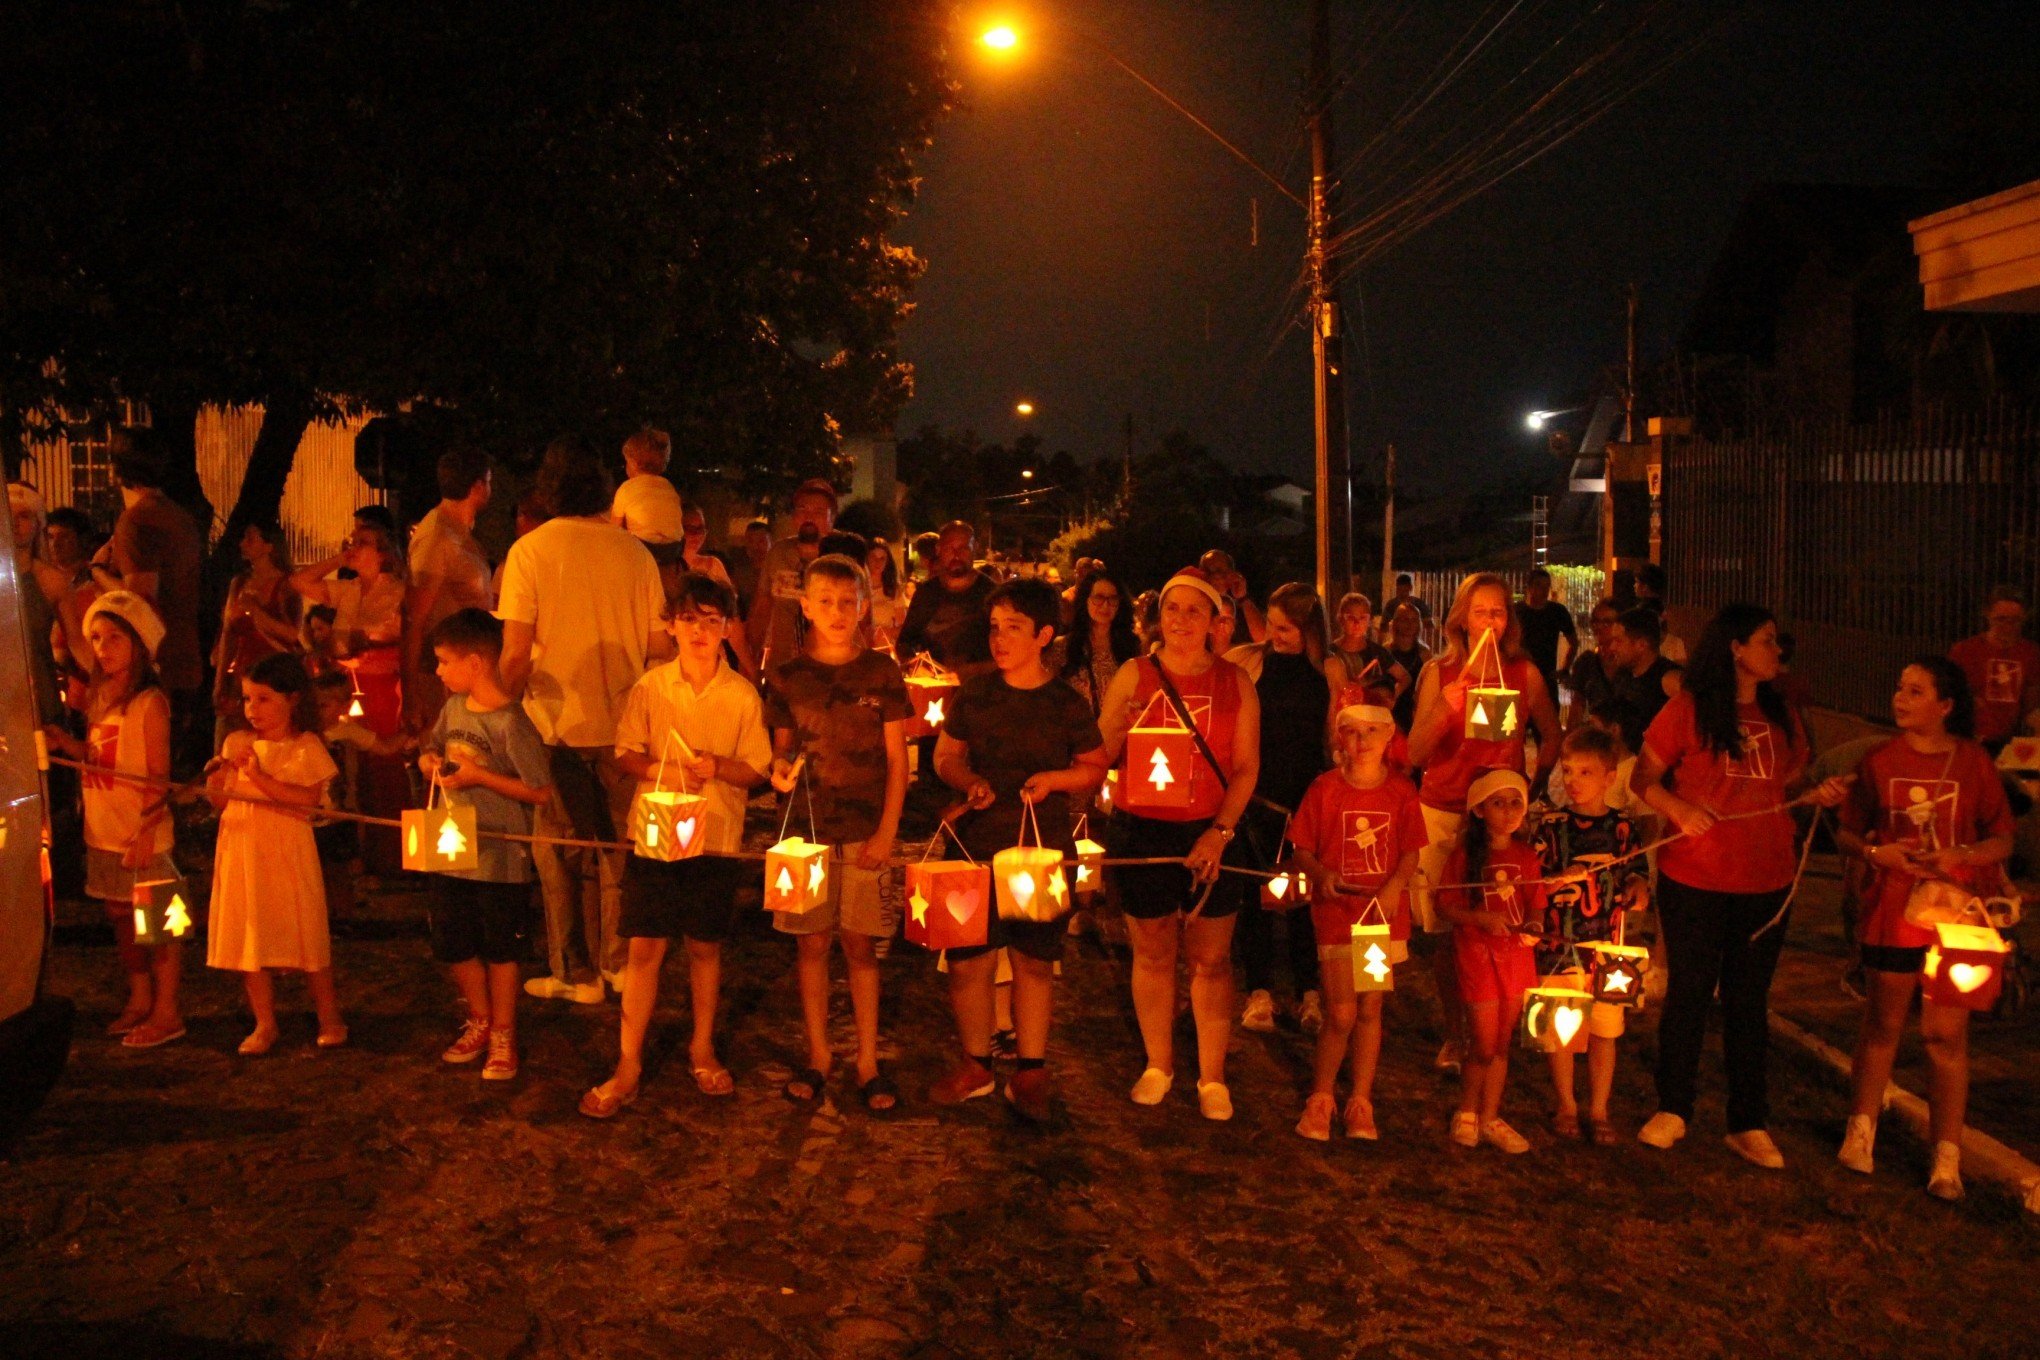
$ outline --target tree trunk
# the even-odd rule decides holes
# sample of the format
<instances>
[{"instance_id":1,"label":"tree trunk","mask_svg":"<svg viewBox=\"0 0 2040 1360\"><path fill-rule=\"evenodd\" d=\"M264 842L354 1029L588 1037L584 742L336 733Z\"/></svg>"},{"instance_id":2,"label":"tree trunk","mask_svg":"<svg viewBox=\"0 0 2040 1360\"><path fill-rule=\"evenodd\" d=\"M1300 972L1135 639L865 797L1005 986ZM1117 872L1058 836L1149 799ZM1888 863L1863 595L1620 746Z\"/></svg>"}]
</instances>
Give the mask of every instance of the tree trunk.
<instances>
[{"instance_id":1,"label":"tree trunk","mask_svg":"<svg viewBox=\"0 0 2040 1360\"><path fill-rule=\"evenodd\" d=\"M265 405L265 415L249 459L235 505L226 520L221 537L222 544L236 544L245 526L252 521L276 519L295 455L311 417L311 401L305 394L296 392L273 393Z\"/></svg>"}]
</instances>

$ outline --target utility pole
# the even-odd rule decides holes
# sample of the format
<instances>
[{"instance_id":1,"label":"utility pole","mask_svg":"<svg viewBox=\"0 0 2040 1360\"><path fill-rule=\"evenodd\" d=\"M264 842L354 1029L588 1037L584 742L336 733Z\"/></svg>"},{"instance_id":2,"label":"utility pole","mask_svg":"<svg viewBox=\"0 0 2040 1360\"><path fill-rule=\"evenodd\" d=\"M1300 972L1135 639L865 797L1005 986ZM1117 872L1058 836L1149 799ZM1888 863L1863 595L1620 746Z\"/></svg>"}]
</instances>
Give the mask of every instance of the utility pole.
<instances>
[{"instance_id":1,"label":"utility pole","mask_svg":"<svg viewBox=\"0 0 2040 1360\"><path fill-rule=\"evenodd\" d=\"M1385 494L1383 520L1383 572L1379 598L1386 600L1393 597L1395 488L1396 472L1396 448L1391 442L1386 447L1385 470Z\"/></svg>"},{"instance_id":2,"label":"utility pole","mask_svg":"<svg viewBox=\"0 0 2040 1360\"><path fill-rule=\"evenodd\" d=\"M1626 370L1624 394L1624 423L1623 444L1635 443L1634 423L1636 396L1638 289L1636 283L1631 282L1626 289Z\"/></svg>"},{"instance_id":3,"label":"utility pole","mask_svg":"<svg viewBox=\"0 0 2040 1360\"><path fill-rule=\"evenodd\" d=\"M1334 552L1332 499L1335 487L1348 485L1347 429L1342 380L1343 340L1340 311L1332 278L1328 244L1336 232L1334 189L1331 179L1333 161L1328 0L1311 0L1311 43L1307 99L1312 175L1308 203L1308 267L1314 372L1316 585L1321 598L1331 603L1338 597L1333 588L1333 564L1341 558Z\"/></svg>"}]
</instances>

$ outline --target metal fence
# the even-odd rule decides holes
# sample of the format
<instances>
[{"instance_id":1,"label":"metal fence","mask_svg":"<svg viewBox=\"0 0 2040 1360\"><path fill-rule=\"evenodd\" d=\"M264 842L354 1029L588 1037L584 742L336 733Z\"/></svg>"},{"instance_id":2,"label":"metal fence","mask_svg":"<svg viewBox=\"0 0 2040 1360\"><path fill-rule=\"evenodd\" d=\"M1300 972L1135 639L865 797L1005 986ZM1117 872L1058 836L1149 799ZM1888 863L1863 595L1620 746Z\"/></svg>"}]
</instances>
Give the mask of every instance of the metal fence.
<instances>
[{"instance_id":1,"label":"metal fence","mask_svg":"<svg viewBox=\"0 0 2040 1360\"><path fill-rule=\"evenodd\" d=\"M1982 605L1993 584L2004 581L2040 593L2040 422L2032 411L2002 407L1974 414L1933 413L1913 420L1796 429L1776 436L1676 443L1664 455L1664 554L1673 604L1708 611L1737 599L1766 604L1798 639L1794 668L1828 707L1885 718L1896 674L1915 654L1944 651L1954 640L1979 630Z\"/></svg>"},{"instance_id":2,"label":"metal fence","mask_svg":"<svg viewBox=\"0 0 2040 1360\"><path fill-rule=\"evenodd\" d=\"M1586 622L1596 601L1606 593L1605 578L1598 569L1573 567L1551 569L1552 597L1567 606L1578 622L1582 646L1586 645ZM1461 583L1472 572L1464 570L1447 571L1412 571L1413 591L1431 609L1431 620L1423 632L1424 641L1436 651L1442 644L1442 626ZM1520 599L1527 585L1529 569L1496 571L1509 585L1514 596Z\"/></svg>"}]
</instances>

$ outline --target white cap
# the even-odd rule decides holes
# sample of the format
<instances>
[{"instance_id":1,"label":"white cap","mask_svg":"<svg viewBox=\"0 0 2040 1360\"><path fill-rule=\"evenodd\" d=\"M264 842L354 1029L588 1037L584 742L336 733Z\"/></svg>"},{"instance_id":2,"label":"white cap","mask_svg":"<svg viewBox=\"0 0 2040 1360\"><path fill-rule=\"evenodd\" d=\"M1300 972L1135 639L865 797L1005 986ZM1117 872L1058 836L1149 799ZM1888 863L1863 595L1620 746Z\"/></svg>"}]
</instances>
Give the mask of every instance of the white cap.
<instances>
[{"instance_id":1,"label":"white cap","mask_svg":"<svg viewBox=\"0 0 2040 1360\"><path fill-rule=\"evenodd\" d=\"M1370 724L1393 724L1393 716L1390 710L1379 705L1369 704L1351 704L1340 708L1334 725L1341 729L1351 725Z\"/></svg>"}]
</instances>

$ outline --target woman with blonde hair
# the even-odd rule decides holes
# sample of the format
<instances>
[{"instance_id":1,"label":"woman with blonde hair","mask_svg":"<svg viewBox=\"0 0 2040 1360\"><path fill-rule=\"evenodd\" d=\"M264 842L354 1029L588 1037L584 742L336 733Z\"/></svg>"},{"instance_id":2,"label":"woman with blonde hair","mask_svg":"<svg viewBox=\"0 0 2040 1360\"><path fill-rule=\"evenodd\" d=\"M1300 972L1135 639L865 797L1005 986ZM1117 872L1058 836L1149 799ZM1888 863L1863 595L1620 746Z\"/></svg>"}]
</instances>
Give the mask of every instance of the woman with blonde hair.
<instances>
[{"instance_id":1,"label":"woman with blonde hair","mask_svg":"<svg viewBox=\"0 0 2040 1360\"><path fill-rule=\"evenodd\" d=\"M1411 763L1424 772L1419 794L1430 842L1419 862L1419 890L1411 894L1420 931L1412 937L1416 952L1428 953L1439 992L1446 1038L1436 1060L1440 1070L1455 1071L1461 1066L1463 1021L1457 978L1450 949L1441 948L1453 926L1436 912L1429 886L1443 883L1446 862L1458 843L1465 818L1467 789L1482 771L1495 768L1524 771L1527 727L1535 727L1539 747L1532 787L1541 789L1558 757L1560 730L1554 703L1533 661L1522 651L1520 625L1508 583L1496 573L1469 574L1460 585L1443 627L1445 649L1426 665L1420 677L1409 745ZM1493 714L1502 735L1486 739L1467 735L1468 692L1477 686L1507 689L1518 694L1511 714Z\"/></svg>"}]
</instances>

